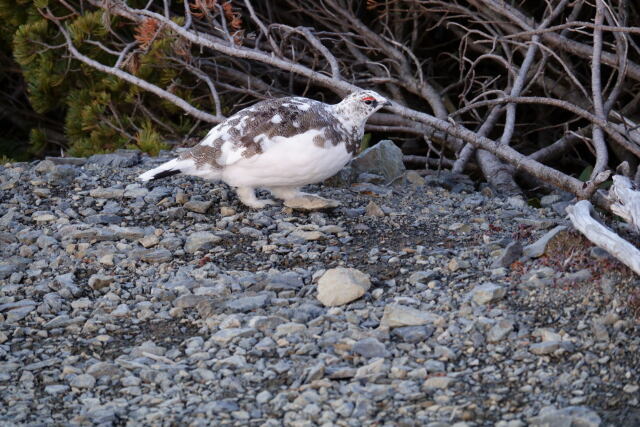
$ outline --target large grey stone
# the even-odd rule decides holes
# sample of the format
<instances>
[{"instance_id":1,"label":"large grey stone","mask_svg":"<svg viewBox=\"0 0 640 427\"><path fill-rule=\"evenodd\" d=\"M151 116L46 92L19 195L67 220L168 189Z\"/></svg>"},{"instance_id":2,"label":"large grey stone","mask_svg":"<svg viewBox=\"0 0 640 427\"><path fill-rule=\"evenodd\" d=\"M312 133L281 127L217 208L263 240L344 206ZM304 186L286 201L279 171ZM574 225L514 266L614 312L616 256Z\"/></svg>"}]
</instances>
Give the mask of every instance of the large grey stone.
<instances>
[{"instance_id":1,"label":"large grey stone","mask_svg":"<svg viewBox=\"0 0 640 427\"><path fill-rule=\"evenodd\" d=\"M387 183L403 175L406 169L403 162L403 155L401 149L390 140L384 140L373 146L367 149L354 158L350 165L353 171L356 176L363 172L380 175L385 177Z\"/></svg>"}]
</instances>

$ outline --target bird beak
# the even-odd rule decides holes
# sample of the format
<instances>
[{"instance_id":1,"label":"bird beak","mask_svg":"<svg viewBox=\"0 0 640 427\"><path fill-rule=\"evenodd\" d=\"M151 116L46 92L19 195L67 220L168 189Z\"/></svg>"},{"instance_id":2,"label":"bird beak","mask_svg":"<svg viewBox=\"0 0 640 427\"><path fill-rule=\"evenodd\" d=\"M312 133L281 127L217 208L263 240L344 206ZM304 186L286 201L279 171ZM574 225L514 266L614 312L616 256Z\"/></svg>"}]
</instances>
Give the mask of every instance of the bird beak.
<instances>
[{"instance_id":1,"label":"bird beak","mask_svg":"<svg viewBox=\"0 0 640 427\"><path fill-rule=\"evenodd\" d=\"M393 105L390 101L387 100L383 105L383 107L389 107Z\"/></svg>"}]
</instances>

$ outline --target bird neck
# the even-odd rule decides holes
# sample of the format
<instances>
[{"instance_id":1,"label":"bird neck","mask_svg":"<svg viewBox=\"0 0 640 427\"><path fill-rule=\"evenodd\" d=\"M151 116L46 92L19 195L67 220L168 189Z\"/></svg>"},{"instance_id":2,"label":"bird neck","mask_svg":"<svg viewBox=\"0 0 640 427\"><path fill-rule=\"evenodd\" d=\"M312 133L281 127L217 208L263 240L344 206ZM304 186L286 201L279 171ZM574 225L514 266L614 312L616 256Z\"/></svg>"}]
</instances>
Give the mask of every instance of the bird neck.
<instances>
[{"instance_id":1,"label":"bird neck","mask_svg":"<svg viewBox=\"0 0 640 427\"><path fill-rule=\"evenodd\" d=\"M332 106L336 118L340 121L347 131L348 133L362 136L364 130L364 126L368 116L364 116L362 111L358 109L354 109L350 103L344 101Z\"/></svg>"}]
</instances>

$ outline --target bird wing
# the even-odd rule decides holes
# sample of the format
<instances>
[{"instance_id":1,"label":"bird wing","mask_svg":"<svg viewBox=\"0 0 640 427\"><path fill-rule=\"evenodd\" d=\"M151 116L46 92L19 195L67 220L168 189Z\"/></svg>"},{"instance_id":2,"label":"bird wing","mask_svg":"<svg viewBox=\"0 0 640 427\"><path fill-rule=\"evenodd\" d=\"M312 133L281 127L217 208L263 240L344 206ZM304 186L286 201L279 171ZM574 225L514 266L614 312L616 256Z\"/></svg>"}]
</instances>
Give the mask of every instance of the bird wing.
<instances>
[{"instance_id":1,"label":"bird wing","mask_svg":"<svg viewBox=\"0 0 640 427\"><path fill-rule=\"evenodd\" d=\"M276 137L290 138L317 128L319 136L318 144L330 143L337 144L345 131L341 123L335 118L329 105L309 99L296 97L287 97L263 101L237 113L213 128L199 144L181 155L181 159L193 159L197 167L201 166L221 168L231 165L244 158L249 158L263 153L276 143L284 139Z\"/></svg>"}]
</instances>

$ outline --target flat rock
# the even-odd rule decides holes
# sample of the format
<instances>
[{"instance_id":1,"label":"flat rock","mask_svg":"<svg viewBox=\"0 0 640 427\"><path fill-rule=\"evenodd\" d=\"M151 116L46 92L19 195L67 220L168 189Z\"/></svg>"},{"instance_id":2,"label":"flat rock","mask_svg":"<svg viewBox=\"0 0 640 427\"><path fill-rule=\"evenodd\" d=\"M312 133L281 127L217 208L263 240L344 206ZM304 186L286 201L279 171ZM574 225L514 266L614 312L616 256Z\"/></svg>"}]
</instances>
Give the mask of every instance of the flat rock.
<instances>
[{"instance_id":1,"label":"flat rock","mask_svg":"<svg viewBox=\"0 0 640 427\"><path fill-rule=\"evenodd\" d=\"M87 164L100 166L124 168L125 167L130 167L140 163L140 151L136 150L131 150L119 149L114 152L107 154L97 154L90 156L87 160Z\"/></svg>"},{"instance_id":2,"label":"flat rock","mask_svg":"<svg viewBox=\"0 0 640 427\"><path fill-rule=\"evenodd\" d=\"M494 302L503 298L506 293L506 289L503 287L494 283L489 282L477 286L471 291L471 295L474 302L478 304L482 305Z\"/></svg>"},{"instance_id":3,"label":"flat rock","mask_svg":"<svg viewBox=\"0 0 640 427\"><path fill-rule=\"evenodd\" d=\"M358 183L351 186L350 190L363 194L372 196L385 197L390 196L393 191L391 188L381 186L370 183Z\"/></svg>"},{"instance_id":4,"label":"flat rock","mask_svg":"<svg viewBox=\"0 0 640 427\"><path fill-rule=\"evenodd\" d=\"M501 341L508 336L508 335L514 328L514 322L508 319L502 319L494 324L488 332L487 335L487 341L493 343Z\"/></svg>"},{"instance_id":5,"label":"flat rock","mask_svg":"<svg viewBox=\"0 0 640 427\"><path fill-rule=\"evenodd\" d=\"M171 261L173 258L173 254L167 249L163 248L160 248L147 251L142 255L140 259L145 262L154 263L165 263Z\"/></svg>"},{"instance_id":6,"label":"flat rock","mask_svg":"<svg viewBox=\"0 0 640 427\"><path fill-rule=\"evenodd\" d=\"M181 308L191 308L195 307L202 301L208 299L204 296L200 295L189 294L185 294L178 297L173 301L173 306Z\"/></svg>"},{"instance_id":7,"label":"flat rock","mask_svg":"<svg viewBox=\"0 0 640 427\"><path fill-rule=\"evenodd\" d=\"M455 379L445 376L435 376L427 379L423 384L423 388L427 390L445 389L449 388L451 384L455 382Z\"/></svg>"},{"instance_id":8,"label":"flat rock","mask_svg":"<svg viewBox=\"0 0 640 427\"><path fill-rule=\"evenodd\" d=\"M365 209L365 213L367 216L378 217L383 217L386 215L385 214L382 210L375 202L371 201L370 201L366 207Z\"/></svg>"},{"instance_id":9,"label":"flat rock","mask_svg":"<svg viewBox=\"0 0 640 427\"><path fill-rule=\"evenodd\" d=\"M56 216L49 212L36 212L32 215L32 219L37 222L40 223L55 221L57 218Z\"/></svg>"},{"instance_id":10,"label":"flat rock","mask_svg":"<svg viewBox=\"0 0 640 427\"><path fill-rule=\"evenodd\" d=\"M166 349L163 347L158 345L152 341L146 341L138 346L132 348L130 354L133 357L144 357L145 353L151 354L153 355L162 356L166 353Z\"/></svg>"},{"instance_id":11,"label":"flat rock","mask_svg":"<svg viewBox=\"0 0 640 427\"><path fill-rule=\"evenodd\" d=\"M533 427L597 427L601 425L602 421L598 414L590 408L583 406L570 406L561 409L557 409L552 407L547 407L542 409L537 417L528 419L529 425Z\"/></svg>"},{"instance_id":12,"label":"flat rock","mask_svg":"<svg viewBox=\"0 0 640 427\"><path fill-rule=\"evenodd\" d=\"M426 283L430 281L437 277L437 273L431 270L425 270L421 271L417 271L412 273L407 280L411 285L417 285L421 283Z\"/></svg>"},{"instance_id":13,"label":"flat rock","mask_svg":"<svg viewBox=\"0 0 640 427\"><path fill-rule=\"evenodd\" d=\"M51 384L53 385L47 385L45 388L45 392L48 394L54 395L66 392L68 389L69 391L69 386L65 385L55 384Z\"/></svg>"},{"instance_id":14,"label":"flat rock","mask_svg":"<svg viewBox=\"0 0 640 427\"><path fill-rule=\"evenodd\" d=\"M337 207L341 204L339 201L325 198L319 196L311 195L305 195L286 200L284 203L285 206L294 209L306 211L313 211L327 209L332 209Z\"/></svg>"},{"instance_id":15,"label":"flat rock","mask_svg":"<svg viewBox=\"0 0 640 427\"><path fill-rule=\"evenodd\" d=\"M257 331L253 328L231 328L227 329L224 329L217 332L211 337L211 340L221 345L225 345L235 338L240 337L253 335Z\"/></svg>"},{"instance_id":16,"label":"flat rock","mask_svg":"<svg viewBox=\"0 0 640 427\"><path fill-rule=\"evenodd\" d=\"M410 170L405 173L405 178L407 182L413 185L420 187L425 185L426 183L425 179L417 172L413 170Z\"/></svg>"},{"instance_id":17,"label":"flat rock","mask_svg":"<svg viewBox=\"0 0 640 427\"><path fill-rule=\"evenodd\" d=\"M537 343L530 345L529 350L532 353L538 355L545 355L550 354L554 352L559 349L561 345L561 341L542 341L544 342Z\"/></svg>"},{"instance_id":18,"label":"flat rock","mask_svg":"<svg viewBox=\"0 0 640 427\"><path fill-rule=\"evenodd\" d=\"M384 344L374 338L370 337L369 338L365 338L358 341L353 345L352 350L356 353L366 358L379 357L386 357L388 353Z\"/></svg>"},{"instance_id":19,"label":"flat rock","mask_svg":"<svg viewBox=\"0 0 640 427\"><path fill-rule=\"evenodd\" d=\"M371 284L369 276L356 269L340 267L326 271L318 281L318 293L317 297L320 302L326 306L337 306L346 304L359 298L364 295L369 288Z\"/></svg>"},{"instance_id":20,"label":"flat rock","mask_svg":"<svg viewBox=\"0 0 640 427\"><path fill-rule=\"evenodd\" d=\"M122 373L119 367L114 364L110 362L96 362L90 366L87 370L87 374L91 375L96 378L107 376L113 378L119 377Z\"/></svg>"},{"instance_id":21,"label":"flat rock","mask_svg":"<svg viewBox=\"0 0 640 427\"><path fill-rule=\"evenodd\" d=\"M112 276L101 274L94 274L89 278L88 283L89 287L95 290L98 290L108 286L115 280Z\"/></svg>"},{"instance_id":22,"label":"flat rock","mask_svg":"<svg viewBox=\"0 0 640 427\"><path fill-rule=\"evenodd\" d=\"M154 246L158 244L159 242L159 237L154 234L150 234L143 237L143 238L139 240L140 244L145 248L149 248Z\"/></svg>"},{"instance_id":23,"label":"flat rock","mask_svg":"<svg viewBox=\"0 0 640 427\"><path fill-rule=\"evenodd\" d=\"M85 218L85 221L90 224L118 224L122 222L122 217L118 215L112 214L95 214L97 215L92 215Z\"/></svg>"},{"instance_id":24,"label":"flat rock","mask_svg":"<svg viewBox=\"0 0 640 427\"><path fill-rule=\"evenodd\" d=\"M545 252L548 244L557 234L566 229L567 228L561 225L552 229L535 242L523 248L523 253L525 257L532 258L536 258L542 256Z\"/></svg>"},{"instance_id":25,"label":"flat rock","mask_svg":"<svg viewBox=\"0 0 640 427\"><path fill-rule=\"evenodd\" d=\"M95 198L110 199L119 199L123 197L125 190L117 188L96 188L91 190L90 191L90 196Z\"/></svg>"},{"instance_id":26,"label":"flat rock","mask_svg":"<svg viewBox=\"0 0 640 427\"><path fill-rule=\"evenodd\" d=\"M380 322L381 326L386 326L391 328L407 326L419 326L429 324L429 323L438 325L442 323L443 319L441 316L428 312L421 311L414 308L398 304L387 304L384 309L383 316Z\"/></svg>"},{"instance_id":27,"label":"flat rock","mask_svg":"<svg viewBox=\"0 0 640 427\"><path fill-rule=\"evenodd\" d=\"M50 329L66 327L68 325L74 322L73 318L72 320L68 315L60 315L45 323L44 326L45 329Z\"/></svg>"},{"instance_id":28,"label":"flat rock","mask_svg":"<svg viewBox=\"0 0 640 427\"><path fill-rule=\"evenodd\" d=\"M189 253L194 253L200 250L206 250L210 249L215 246L216 243L220 242L222 238L212 233L203 231L190 234L187 238L184 246L184 250Z\"/></svg>"},{"instance_id":29,"label":"flat rock","mask_svg":"<svg viewBox=\"0 0 640 427\"><path fill-rule=\"evenodd\" d=\"M316 241L321 239L325 236L319 231L315 230L313 231L297 230L292 233L292 234L303 239L307 241Z\"/></svg>"},{"instance_id":30,"label":"flat rock","mask_svg":"<svg viewBox=\"0 0 640 427\"><path fill-rule=\"evenodd\" d=\"M230 299L225 305L230 309L236 311L242 312L246 312L250 311L267 306L271 299L269 295L255 295L257 296L252 296Z\"/></svg>"},{"instance_id":31,"label":"flat rock","mask_svg":"<svg viewBox=\"0 0 640 427\"><path fill-rule=\"evenodd\" d=\"M521 242L516 240L508 244L499 257L494 261L493 266L496 267L508 267L514 262L518 260L523 254L523 248Z\"/></svg>"},{"instance_id":32,"label":"flat rock","mask_svg":"<svg viewBox=\"0 0 640 427\"><path fill-rule=\"evenodd\" d=\"M12 309L6 313L6 318L5 320L7 324L13 324L23 319L36 308L35 305L28 305L30 306L25 306L17 308Z\"/></svg>"},{"instance_id":33,"label":"flat rock","mask_svg":"<svg viewBox=\"0 0 640 427\"><path fill-rule=\"evenodd\" d=\"M75 376L71 381L70 386L77 388L85 388L89 389L94 387L96 381L95 377L89 374L83 374Z\"/></svg>"},{"instance_id":34,"label":"flat rock","mask_svg":"<svg viewBox=\"0 0 640 427\"><path fill-rule=\"evenodd\" d=\"M408 326L398 327L394 328L392 332L392 336L399 338L401 341L409 343L416 343L423 342L433 335L435 328L431 326L424 325L420 326Z\"/></svg>"},{"instance_id":35,"label":"flat rock","mask_svg":"<svg viewBox=\"0 0 640 427\"><path fill-rule=\"evenodd\" d=\"M53 163L53 164L60 165L64 164L65 165L81 166L85 164L87 160L86 158L78 157L54 157L48 156L44 159Z\"/></svg>"},{"instance_id":36,"label":"flat rock","mask_svg":"<svg viewBox=\"0 0 640 427\"><path fill-rule=\"evenodd\" d=\"M187 210L193 212L204 214L207 212L213 203L212 201L202 201L192 200L187 202L182 206Z\"/></svg>"},{"instance_id":37,"label":"flat rock","mask_svg":"<svg viewBox=\"0 0 640 427\"><path fill-rule=\"evenodd\" d=\"M144 229L140 227L125 227L113 225L109 227L109 230L113 231L119 239L136 240L144 237L145 233Z\"/></svg>"}]
</instances>

